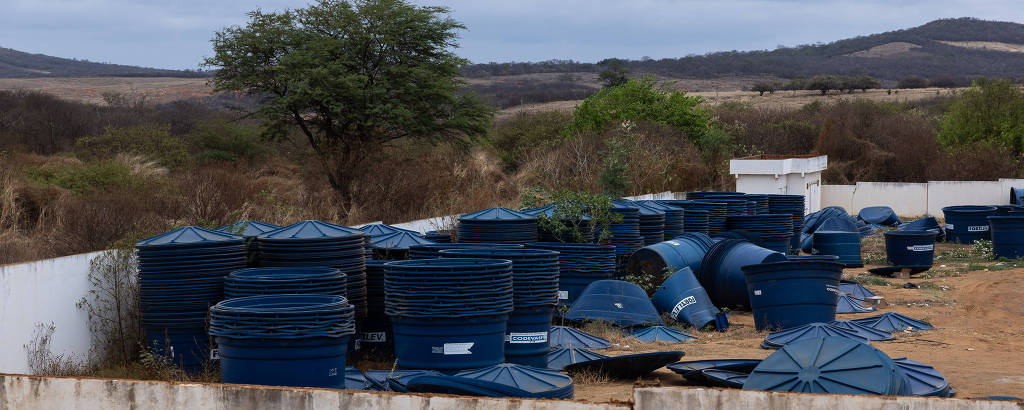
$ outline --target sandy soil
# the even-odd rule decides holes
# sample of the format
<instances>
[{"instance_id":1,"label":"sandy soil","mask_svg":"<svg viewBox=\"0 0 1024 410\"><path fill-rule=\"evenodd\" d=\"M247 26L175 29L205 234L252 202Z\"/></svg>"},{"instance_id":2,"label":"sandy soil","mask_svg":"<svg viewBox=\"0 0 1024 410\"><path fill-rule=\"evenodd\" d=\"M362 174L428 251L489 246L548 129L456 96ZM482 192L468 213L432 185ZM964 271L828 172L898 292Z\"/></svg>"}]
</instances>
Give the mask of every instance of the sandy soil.
<instances>
[{"instance_id":1,"label":"sandy soil","mask_svg":"<svg viewBox=\"0 0 1024 410\"><path fill-rule=\"evenodd\" d=\"M948 45L975 49L990 50L1008 52L1015 52L1019 53L1024 52L1024 44L1018 44L998 42L982 41L938 41Z\"/></svg>"},{"instance_id":2,"label":"sandy soil","mask_svg":"<svg viewBox=\"0 0 1024 410\"><path fill-rule=\"evenodd\" d=\"M872 343L892 357L906 357L931 365L944 374L958 393L956 397L965 398L993 395L1024 396L1024 306L1019 299L1024 285L1024 267L1001 270L1007 265L997 265L991 270L966 271L967 263L950 263L911 279L886 279L890 286L864 285L884 299L879 308L880 312L897 312L932 323L937 330L900 334L892 341ZM611 355L660 350L682 350L687 353L683 360L718 358L763 358L774 352L758 347L765 334L754 331L752 317L748 312L735 312L732 316L730 329L724 333L700 333L701 340L695 343L636 346L632 349L617 347L610 351ZM630 401L634 384L686 387L683 378L664 368L638 382L626 381L583 382L576 385L576 398L591 401ZM865 269L847 269L845 276L868 275ZM869 316L875 313L840 315L843 320ZM917 289L904 289L902 285L909 282L924 287Z\"/></svg>"},{"instance_id":3,"label":"sandy soil","mask_svg":"<svg viewBox=\"0 0 1024 410\"><path fill-rule=\"evenodd\" d=\"M208 79L204 78L137 77L61 77L59 78L0 78L0 90L26 89L46 92L65 99L99 104L103 103L102 94L108 92L122 93L131 95L145 96L146 102L158 104L191 98L209 96L213 90L207 83Z\"/></svg>"}]
</instances>

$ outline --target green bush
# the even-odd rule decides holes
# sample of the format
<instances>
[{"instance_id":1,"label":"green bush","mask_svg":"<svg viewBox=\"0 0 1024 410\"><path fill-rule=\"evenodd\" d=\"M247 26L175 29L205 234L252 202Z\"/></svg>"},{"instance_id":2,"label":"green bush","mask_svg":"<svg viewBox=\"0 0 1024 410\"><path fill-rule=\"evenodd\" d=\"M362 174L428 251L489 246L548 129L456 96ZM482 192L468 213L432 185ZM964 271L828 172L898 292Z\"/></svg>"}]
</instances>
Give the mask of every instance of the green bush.
<instances>
[{"instance_id":1,"label":"green bush","mask_svg":"<svg viewBox=\"0 0 1024 410\"><path fill-rule=\"evenodd\" d=\"M969 89L963 91L959 98L954 102L949 112L943 117L938 138L943 147L949 148L981 142L988 142L998 144L1019 154L1024 150L1024 95L1014 82L1007 80L977 79Z\"/></svg>"},{"instance_id":2,"label":"green bush","mask_svg":"<svg viewBox=\"0 0 1024 410\"><path fill-rule=\"evenodd\" d=\"M243 123L218 119L201 122L195 131L190 136L191 140L202 149L197 159L211 159L225 161L233 161L239 158L250 158L265 154L271 151L261 137L261 131Z\"/></svg>"},{"instance_id":3,"label":"green bush","mask_svg":"<svg viewBox=\"0 0 1024 410\"><path fill-rule=\"evenodd\" d=\"M529 153L536 149L553 143L561 139L561 132L571 120L571 114L558 110L552 111L528 112L524 111L516 114L508 120L500 122L493 127L489 136L490 142L497 152L506 168L514 170L525 162Z\"/></svg>"},{"instance_id":4,"label":"green bush","mask_svg":"<svg viewBox=\"0 0 1024 410\"><path fill-rule=\"evenodd\" d=\"M100 190L137 186L141 184L140 180L134 177L128 165L109 160L101 160L79 164L70 164L62 163L45 165L26 169L26 174L31 181L40 184L57 186L80 194Z\"/></svg>"},{"instance_id":5,"label":"green bush","mask_svg":"<svg viewBox=\"0 0 1024 410\"><path fill-rule=\"evenodd\" d=\"M566 129L567 133L600 132L625 120L640 121L669 125L684 130L691 139L696 140L706 133L711 126L712 116L698 105L703 101L700 97L688 96L683 91L662 89L656 86L654 77L646 76L639 80L632 79L619 86L603 89L585 100L575 109L572 122Z\"/></svg>"},{"instance_id":6,"label":"green bush","mask_svg":"<svg viewBox=\"0 0 1024 410\"><path fill-rule=\"evenodd\" d=\"M76 142L78 152L87 159L105 159L110 158L120 153L130 153L142 155L151 160L155 160L164 166L171 168L179 168L185 165L190 161L190 157L187 143L181 138L170 135L170 127L166 125L159 125L148 124L130 127L107 127L102 135L79 138Z\"/></svg>"}]
</instances>

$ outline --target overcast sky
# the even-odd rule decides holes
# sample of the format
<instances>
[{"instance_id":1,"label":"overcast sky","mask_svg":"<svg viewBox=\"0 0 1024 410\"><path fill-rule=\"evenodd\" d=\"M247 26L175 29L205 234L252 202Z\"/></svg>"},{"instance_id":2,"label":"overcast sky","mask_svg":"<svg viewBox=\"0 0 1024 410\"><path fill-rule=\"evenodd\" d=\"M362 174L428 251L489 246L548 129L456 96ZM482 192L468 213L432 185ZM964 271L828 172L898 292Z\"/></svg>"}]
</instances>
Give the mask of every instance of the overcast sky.
<instances>
[{"instance_id":1,"label":"overcast sky","mask_svg":"<svg viewBox=\"0 0 1024 410\"><path fill-rule=\"evenodd\" d=\"M676 57L722 50L753 50L829 41L920 25L937 18L969 16L993 20L1024 22L1024 9L1019 0L976 1L958 0L703 0L413 0L416 4L448 6L455 18L469 27L461 36L459 54L475 62L536 61L567 58L591 63L607 57L638 58ZM0 0L0 47L55 56L163 68L197 68L203 57L212 54L209 41L214 31L226 26L246 22L245 12L253 9L274 10L304 7L308 0Z\"/></svg>"}]
</instances>

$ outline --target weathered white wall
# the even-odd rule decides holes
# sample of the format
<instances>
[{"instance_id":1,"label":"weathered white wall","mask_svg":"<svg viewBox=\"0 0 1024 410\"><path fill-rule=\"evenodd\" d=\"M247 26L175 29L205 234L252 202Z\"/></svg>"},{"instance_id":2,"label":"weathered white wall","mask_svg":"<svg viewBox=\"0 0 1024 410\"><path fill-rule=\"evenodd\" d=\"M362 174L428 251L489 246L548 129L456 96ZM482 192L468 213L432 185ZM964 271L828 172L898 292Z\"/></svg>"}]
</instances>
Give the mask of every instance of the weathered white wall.
<instances>
[{"instance_id":1,"label":"weathered white wall","mask_svg":"<svg viewBox=\"0 0 1024 410\"><path fill-rule=\"evenodd\" d=\"M91 290L88 278L90 261L102 252L95 252L25 263L0 266L0 347L0 372L11 373L29 373L25 347L35 334L37 325L53 323L55 329L50 346L53 354L64 354L84 359L90 348L90 335L87 323L87 314L75 305Z\"/></svg>"},{"instance_id":2,"label":"weathered white wall","mask_svg":"<svg viewBox=\"0 0 1024 410\"><path fill-rule=\"evenodd\" d=\"M854 203L854 196L856 189L856 185L822 185L822 196L821 203L822 207L835 206L841 207L853 213Z\"/></svg>"},{"instance_id":3,"label":"weathered white wall","mask_svg":"<svg viewBox=\"0 0 1024 410\"><path fill-rule=\"evenodd\" d=\"M392 393L339 390L286 388L242 385L183 383L100 379L51 378L11 375L0 375L0 409L129 409L260 409L435 409L542 410L553 409L576 410L629 410L629 406L621 404L593 404L581 402L550 400L501 399L447 396L409 395Z\"/></svg>"},{"instance_id":4,"label":"weathered white wall","mask_svg":"<svg viewBox=\"0 0 1024 410\"><path fill-rule=\"evenodd\" d=\"M1009 193L1002 190L1002 184L998 181L929 181L928 186L928 212L933 215L941 216L943 207L954 205L976 205L1009 204Z\"/></svg>"},{"instance_id":5,"label":"weathered white wall","mask_svg":"<svg viewBox=\"0 0 1024 410\"><path fill-rule=\"evenodd\" d=\"M1020 404L1012 401L969 400L915 397L882 397L866 395L836 395L784 393L727 389L680 388L642 388L634 390L634 410L655 410L681 408L693 410L746 409L773 410L804 409L831 409L835 410L852 409L956 410L967 409L992 410L1020 410Z\"/></svg>"},{"instance_id":6,"label":"weathered white wall","mask_svg":"<svg viewBox=\"0 0 1024 410\"><path fill-rule=\"evenodd\" d=\"M850 213L857 212L863 208L873 206L890 206L898 215L907 216L921 216L927 214L929 201L930 183L901 183L879 182L858 182L855 186L852 207L847 209Z\"/></svg>"},{"instance_id":7,"label":"weathered white wall","mask_svg":"<svg viewBox=\"0 0 1024 410\"><path fill-rule=\"evenodd\" d=\"M822 187L822 207L831 206L841 206L854 216L862 208L870 206L891 206L899 216L910 217L929 215L942 218L941 209L946 206L955 205L986 205L1009 204L1009 187L1024 187L1024 179L1002 179L998 181L932 181L924 183L859 182L855 185L826 185Z\"/></svg>"}]
</instances>

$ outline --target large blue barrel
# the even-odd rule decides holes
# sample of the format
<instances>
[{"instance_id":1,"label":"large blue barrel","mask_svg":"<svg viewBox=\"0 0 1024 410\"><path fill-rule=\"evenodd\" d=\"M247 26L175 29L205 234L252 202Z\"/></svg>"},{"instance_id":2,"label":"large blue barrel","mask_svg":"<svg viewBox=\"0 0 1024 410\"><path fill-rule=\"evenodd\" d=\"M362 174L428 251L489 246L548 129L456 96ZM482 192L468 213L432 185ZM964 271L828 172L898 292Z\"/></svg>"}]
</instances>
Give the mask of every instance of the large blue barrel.
<instances>
[{"instance_id":1,"label":"large blue barrel","mask_svg":"<svg viewBox=\"0 0 1024 410\"><path fill-rule=\"evenodd\" d=\"M840 280L844 266L838 262L803 260L797 260L745 266L744 270L747 288L757 330L779 330L817 322L827 323L835 320L836 306Z\"/></svg>"},{"instance_id":2,"label":"large blue barrel","mask_svg":"<svg viewBox=\"0 0 1024 410\"><path fill-rule=\"evenodd\" d=\"M715 315L720 312L713 304L705 289L700 284L692 270L688 267L684 267L665 280L652 297L652 302L660 313L668 313L677 320L685 322L697 329L703 329L707 324L715 322Z\"/></svg>"},{"instance_id":3,"label":"large blue barrel","mask_svg":"<svg viewBox=\"0 0 1024 410\"><path fill-rule=\"evenodd\" d=\"M937 219L933 217L927 217L900 224L896 229L903 231L928 231L936 234L935 241L940 242L944 240L945 234Z\"/></svg>"},{"instance_id":4,"label":"large blue barrel","mask_svg":"<svg viewBox=\"0 0 1024 410\"><path fill-rule=\"evenodd\" d=\"M413 369L450 370L473 369L505 362L504 346L509 314L501 314L452 318L396 317L391 318L395 341L395 354L399 367Z\"/></svg>"},{"instance_id":5,"label":"large blue barrel","mask_svg":"<svg viewBox=\"0 0 1024 410\"><path fill-rule=\"evenodd\" d=\"M998 258L1002 258L1015 259L1024 257L1024 214L1016 214L1009 216L992 216L988 218L990 224L994 255Z\"/></svg>"},{"instance_id":6,"label":"large blue barrel","mask_svg":"<svg viewBox=\"0 0 1024 410\"><path fill-rule=\"evenodd\" d=\"M550 351L548 337L554 313L554 306L549 307L519 308L510 313L505 341L505 356L506 362L541 368L547 367L547 356Z\"/></svg>"},{"instance_id":7,"label":"large blue barrel","mask_svg":"<svg viewBox=\"0 0 1024 410\"><path fill-rule=\"evenodd\" d=\"M951 206L942 208L945 221L946 239L950 242L969 244L973 243L978 240L990 240L989 226L987 217L992 216L996 213L997 209L992 206L965 205L963 206Z\"/></svg>"},{"instance_id":8,"label":"large blue barrel","mask_svg":"<svg viewBox=\"0 0 1024 410\"><path fill-rule=\"evenodd\" d=\"M698 233L687 233L670 240L647 246L638 250L631 255L627 264L626 272L631 275L653 275L656 283L660 283L669 275L682 268L687 267L694 271L699 270L704 256L714 242L706 235Z\"/></svg>"},{"instance_id":9,"label":"large blue barrel","mask_svg":"<svg viewBox=\"0 0 1024 410\"><path fill-rule=\"evenodd\" d=\"M928 231L888 231L884 233L886 246L886 252L888 259L893 266L928 266L932 265L934 254L934 248L936 233Z\"/></svg>"},{"instance_id":10,"label":"large blue barrel","mask_svg":"<svg viewBox=\"0 0 1024 410\"><path fill-rule=\"evenodd\" d=\"M787 261L786 255L756 245L746 240L735 239L721 240L712 246L704 257L697 278L707 291L716 306L729 307L740 306L749 307L750 303L746 283L746 279L742 268L746 266L772 262Z\"/></svg>"},{"instance_id":11,"label":"large blue barrel","mask_svg":"<svg viewBox=\"0 0 1024 410\"><path fill-rule=\"evenodd\" d=\"M815 254L839 256L839 262L843 264L847 267L862 267L863 263L861 255L861 240L860 235L856 232L824 231L816 231L813 235L813 247L812 252Z\"/></svg>"},{"instance_id":12,"label":"large blue barrel","mask_svg":"<svg viewBox=\"0 0 1024 410\"><path fill-rule=\"evenodd\" d=\"M354 309L343 296L286 294L250 296L226 300L210 308L210 335L215 337L220 348L222 383L274 385L304 387L345 388L345 365L348 341L355 332Z\"/></svg>"}]
</instances>

